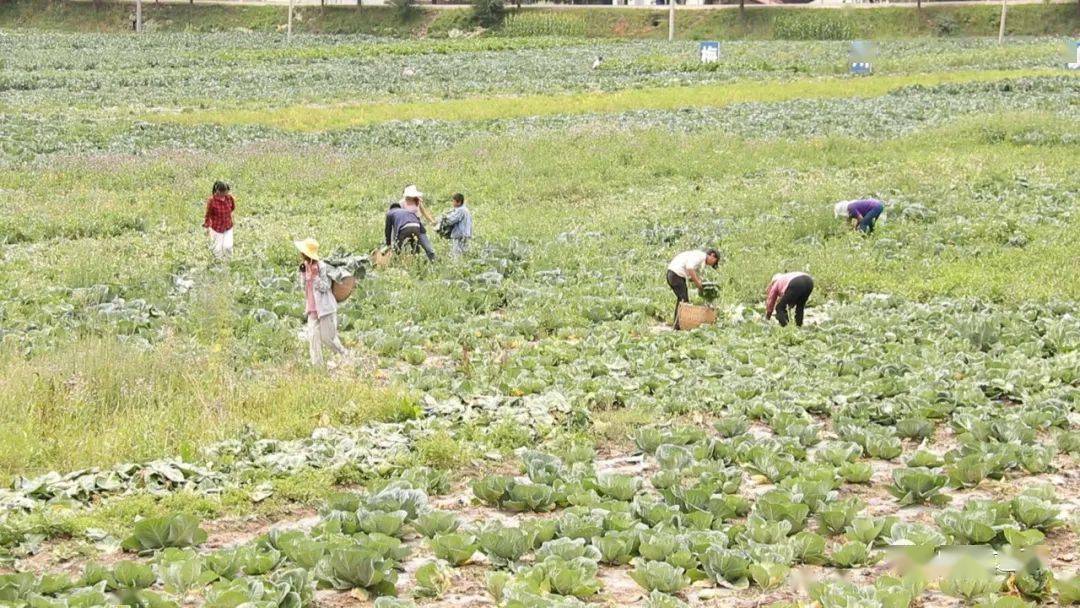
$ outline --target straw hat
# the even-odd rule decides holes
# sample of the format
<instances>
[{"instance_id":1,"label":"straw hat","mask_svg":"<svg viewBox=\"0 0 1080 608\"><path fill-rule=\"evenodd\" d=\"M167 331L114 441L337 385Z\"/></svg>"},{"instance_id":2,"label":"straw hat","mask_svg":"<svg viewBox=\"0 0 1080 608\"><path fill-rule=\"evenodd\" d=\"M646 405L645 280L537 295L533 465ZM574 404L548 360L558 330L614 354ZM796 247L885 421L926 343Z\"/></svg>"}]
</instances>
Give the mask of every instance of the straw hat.
<instances>
[{"instance_id":1,"label":"straw hat","mask_svg":"<svg viewBox=\"0 0 1080 608\"><path fill-rule=\"evenodd\" d=\"M301 253L314 260L319 260L319 255L318 251L319 247L318 241L312 238L306 238L308 239L294 241L294 245Z\"/></svg>"},{"instance_id":2,"label":"straw hat","mask_svg":"<svg viewBox=\"0 0 1080 608\"><path fill-rule=\"evenodd\" d=\"M840 201L834 205L834 214L836 218L840 218L844 217L848 215L848 206L851 201Z\"/></svg>"},{"instance_id":3,"label":"straw hat","mask_svg":"<svg viewBox=\"0 0 1080 608\"><path fill-rule=\"evenodd\" d=\"M413 198L423 198L423 193L414 185L408 185L405 189L402 195L402 199Z\"/></svg>"}]
</instances>

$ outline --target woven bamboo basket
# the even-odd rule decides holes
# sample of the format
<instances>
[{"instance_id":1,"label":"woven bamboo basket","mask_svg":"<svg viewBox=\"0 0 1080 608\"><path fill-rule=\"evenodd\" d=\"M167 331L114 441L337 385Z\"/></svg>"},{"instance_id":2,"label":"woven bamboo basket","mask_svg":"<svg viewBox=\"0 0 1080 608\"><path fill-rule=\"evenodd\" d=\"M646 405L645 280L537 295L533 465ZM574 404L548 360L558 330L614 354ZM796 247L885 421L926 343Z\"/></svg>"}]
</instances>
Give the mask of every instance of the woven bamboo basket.
<instances>
[{"instance_id":1,"label":"woven bamboo basket","mask_svg":"<svg viewBox=\"0 0 1080 608\"><path fill-rule=\"evenodd\" d=\"M383 268L389 264L392 256L392 250L388 248L377 248L371 252L370 257L373 266L377 268Z\"/></svg>"},{"instance_id":2,"label":"woven bamboo basket","mask_svg":"<svg viewBox=\"0 0 1080 608\"><path fill-rule=\"evenodd\" d=\"M678 312L678 322L680 330L688 330L693 329L702 325L715 323L717 317L715 309L707 306L695 305L684 302L679 305Z\"/></svg>"},{"instance_id":3,"label":"woven bamboo basket","mask_svg":"<svg viewBox=\"0 0 1080 608\"><path fill-rule=\"evenodd\" d=\"M357 284L357 279L354 277L349 277L339 282L337 281L332 282L331 289L336 301L339 303L343 302L349 298L355 289Z\"/></svg>"}]
</instances>

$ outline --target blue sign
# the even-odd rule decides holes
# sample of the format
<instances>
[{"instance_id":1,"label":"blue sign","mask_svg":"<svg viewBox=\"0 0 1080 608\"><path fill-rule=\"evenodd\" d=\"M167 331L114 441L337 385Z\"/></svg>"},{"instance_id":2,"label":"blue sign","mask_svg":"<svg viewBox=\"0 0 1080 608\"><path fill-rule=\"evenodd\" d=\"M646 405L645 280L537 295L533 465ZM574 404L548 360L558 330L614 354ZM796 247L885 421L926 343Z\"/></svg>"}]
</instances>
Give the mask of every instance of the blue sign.
<instances>
[{"instance_id":1,"label":"blue sign","mask_svg":"<svg viewBox=\"0 0 1080 608\"><path fill-rule=\"evenodd\" d=\"M719 42L711 41L707 41L700 44L700 55L702 63L711 63L718 62L719 58Z\"/></svg>"},{"instance_id":2,"label":"blue sign","mask_svg":"<svg viewBox=\"0 0 1080 608\"><path fill-rule=\"evenodd\" d=\"M872 73L872 64L869 62L852 62L850 66L850 73L854 75L868 75Z\"/></svg>"},{"instance_id":3,"label":"blue sign","mask_svg":"<svg viewBox=\"0 0 1080 608\"><path fill-rule=\"evenodd\" d=\"M858 75L867 75L871 74L873 70L872 66L877 54L877 49L873 42L869 41L853 41L849 53L849 69L851 74Z\"/></svg>"}]
</instances>

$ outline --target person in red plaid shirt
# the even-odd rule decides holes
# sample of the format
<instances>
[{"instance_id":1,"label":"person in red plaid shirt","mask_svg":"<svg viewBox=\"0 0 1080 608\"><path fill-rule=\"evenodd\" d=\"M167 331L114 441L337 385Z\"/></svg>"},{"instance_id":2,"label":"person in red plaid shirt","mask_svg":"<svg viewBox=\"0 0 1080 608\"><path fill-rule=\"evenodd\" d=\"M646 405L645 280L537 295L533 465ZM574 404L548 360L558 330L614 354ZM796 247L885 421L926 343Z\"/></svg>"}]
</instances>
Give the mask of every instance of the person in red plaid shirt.
<instances>
[{"instance_id":1,"label":"person in red plaid shirt","mask_svg":"<svg viewBox=\"0 0 1080 608\"><path fill-rule=\"evenodd\" d=\"M235 209L235 201L231 194L229 184L218 180L213 186L212 196L207 201L205 217L203 225L211 239L211 249L216 257L220 259L227 259L231 257L233 246L233 223L232 214Z\"/></svg>"}]
</instances>

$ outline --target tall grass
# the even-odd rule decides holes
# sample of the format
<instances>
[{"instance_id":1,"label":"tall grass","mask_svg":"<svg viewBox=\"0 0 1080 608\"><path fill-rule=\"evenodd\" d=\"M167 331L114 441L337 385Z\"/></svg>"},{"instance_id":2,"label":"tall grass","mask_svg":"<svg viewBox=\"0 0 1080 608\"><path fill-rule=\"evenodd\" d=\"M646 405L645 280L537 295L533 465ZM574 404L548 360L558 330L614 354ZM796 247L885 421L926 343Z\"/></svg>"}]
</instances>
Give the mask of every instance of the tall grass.
<instances>
[{"instance_id":1,"label":"tall grass","mask_svg":"<svg viewBox=\"0 0 1080 608\"><path fill-rule=\"evenodd\" d=\"M587 35L587 22L578 15L570 15L557 13L529 10L510 12L496 32L499 36L512 37L528 37L549 36L582 37Z\"/></svg>"},{"instance_id":2,"label":"tall grass","mask_svg":"<svg viewBox=\"0 0 1080 608\"><path fill-rule=\"evenodd\" d=\"M6 354L0 363L0 478L52 469L66 470L125 461L194 454L198 446L234 435L247 425L268 436L288 438L306 435L316 426L358 424L373 420L395 419L411 415L414 406L407 397L392 390L374 388L363 378L334 378L301 369L255 370L180 339L167 340L147 350L107 337L81 339L54 351L28 358Z\"/></svg>"}]
</instances>

